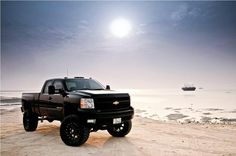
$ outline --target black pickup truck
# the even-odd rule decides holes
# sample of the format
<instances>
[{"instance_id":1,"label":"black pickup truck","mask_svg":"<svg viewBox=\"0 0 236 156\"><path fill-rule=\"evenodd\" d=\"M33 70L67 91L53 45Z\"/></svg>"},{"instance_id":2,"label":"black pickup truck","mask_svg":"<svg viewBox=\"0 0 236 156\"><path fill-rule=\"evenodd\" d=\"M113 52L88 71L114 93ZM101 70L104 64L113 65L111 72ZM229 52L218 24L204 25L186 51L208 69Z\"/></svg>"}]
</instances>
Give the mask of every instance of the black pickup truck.
<instances>
[{"instance_id":1,"label":"black pickup truck","mask_svg":"<svg viewBox=\"0 0 236 156\"><path fill-rule=\"evenodd\" d=\"M90 78L89 79L81 77L77 77L73 78L60 78L47 80L43 86L40 93L22 93L22 105L21 109L23 113L23 123L25 131L35 131L38 125L38 120L47 120L50 122L57 120L61 121L60 134L62 141L66 144L72 146L79 146L86 142L91 132L99 130L107 130L113 137L123 137L130 132L132 125L131 119L133 118L134 110L130 104L130 97L128 93L122 93L111 90L109 84L105 88L98 82Z\"/></svg>"}]
</instances>

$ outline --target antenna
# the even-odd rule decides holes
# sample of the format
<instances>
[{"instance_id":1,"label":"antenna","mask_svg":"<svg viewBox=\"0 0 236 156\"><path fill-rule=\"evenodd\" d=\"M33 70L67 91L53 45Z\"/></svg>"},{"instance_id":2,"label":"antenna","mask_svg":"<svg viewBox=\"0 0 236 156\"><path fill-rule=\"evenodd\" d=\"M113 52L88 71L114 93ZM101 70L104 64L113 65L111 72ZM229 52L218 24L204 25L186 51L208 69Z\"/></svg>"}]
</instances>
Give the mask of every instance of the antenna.
<instances>
[{"instance_id":1,"label":"antenna","mask_svg":"<svg viewBox=\"0 0 236 156\"><path fill-rule=\"evenodd\" d=\"M66 70L67 73L67 78L68 76L68 68L66 69L67 71Z\"/></svg>"}]
</instances>

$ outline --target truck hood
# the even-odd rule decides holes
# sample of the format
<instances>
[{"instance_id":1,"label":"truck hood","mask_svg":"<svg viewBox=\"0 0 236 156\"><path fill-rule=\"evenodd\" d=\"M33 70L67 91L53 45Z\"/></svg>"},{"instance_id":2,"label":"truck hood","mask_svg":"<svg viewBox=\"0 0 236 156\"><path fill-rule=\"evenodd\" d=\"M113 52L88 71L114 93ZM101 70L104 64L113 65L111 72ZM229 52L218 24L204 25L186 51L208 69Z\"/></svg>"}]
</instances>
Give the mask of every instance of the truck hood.
<instances>
[{"instance_id":1,"label":"truck hood","mask_svg":"<svg viewBox=\"0 0 236 156\"><path fill-rule=\"evenodd\" d=\"M94 96L105 95L112 95L110 96L115 95L116 95L120 96L118 95L125 96L125 95L128 96L130 95L128 93L120 92L112 90L77 90L72 92L74 92L74 93L82 95Z\"/></svg>"},{"instance_id":2,"label":"truck hood","mask_svg":"<svg viewBox=\"0 0 236 156\"><path fill-rule=\"evenodd\" d=\"M89 97L93 98L96 110L109 110L126 109L130 107L130 97L128 93L126 93L110 90L78 90L73 92L73 93L79 95L83 97ZM114 104L114 102L118 103L119 104Z\"/></svg>"}]
</instances>

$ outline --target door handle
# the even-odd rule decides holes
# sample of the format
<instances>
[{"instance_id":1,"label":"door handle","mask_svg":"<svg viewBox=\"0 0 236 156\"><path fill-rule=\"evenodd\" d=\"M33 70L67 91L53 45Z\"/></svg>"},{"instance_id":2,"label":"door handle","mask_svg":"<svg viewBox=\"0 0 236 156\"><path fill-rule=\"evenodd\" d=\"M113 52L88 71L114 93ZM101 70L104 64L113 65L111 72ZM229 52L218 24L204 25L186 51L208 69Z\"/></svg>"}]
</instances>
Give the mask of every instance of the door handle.
<instances>
[{"instance_id":1,"label":"door handle","mask_svg":"<svg viewBox=\"0 0 236 156\"><path fill-rule=\"evenodd\" d=\"M52 100L52 97L47 98L50 100Z\"/></svg>"}]
</instances>

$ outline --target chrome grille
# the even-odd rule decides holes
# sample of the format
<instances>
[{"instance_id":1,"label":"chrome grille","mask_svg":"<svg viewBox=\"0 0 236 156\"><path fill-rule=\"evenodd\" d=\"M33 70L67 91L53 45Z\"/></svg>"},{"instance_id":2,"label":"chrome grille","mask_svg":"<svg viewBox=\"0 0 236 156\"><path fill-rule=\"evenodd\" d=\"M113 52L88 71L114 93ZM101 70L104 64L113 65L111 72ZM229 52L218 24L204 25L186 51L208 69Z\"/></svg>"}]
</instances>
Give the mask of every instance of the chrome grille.
<instances>
[{"instance_id":1,"label":"chrome grille","mask_svg":"<svg viewBox=\"0 0 236 156\"><path fill-rule=\"evenodd\" d=\"M130 106L130 97L126 94L121 94L119 95L101 95L94 97L95 108L98 110L114 110L118 109L129 108Z\"/></svg>"}]
</instances>

